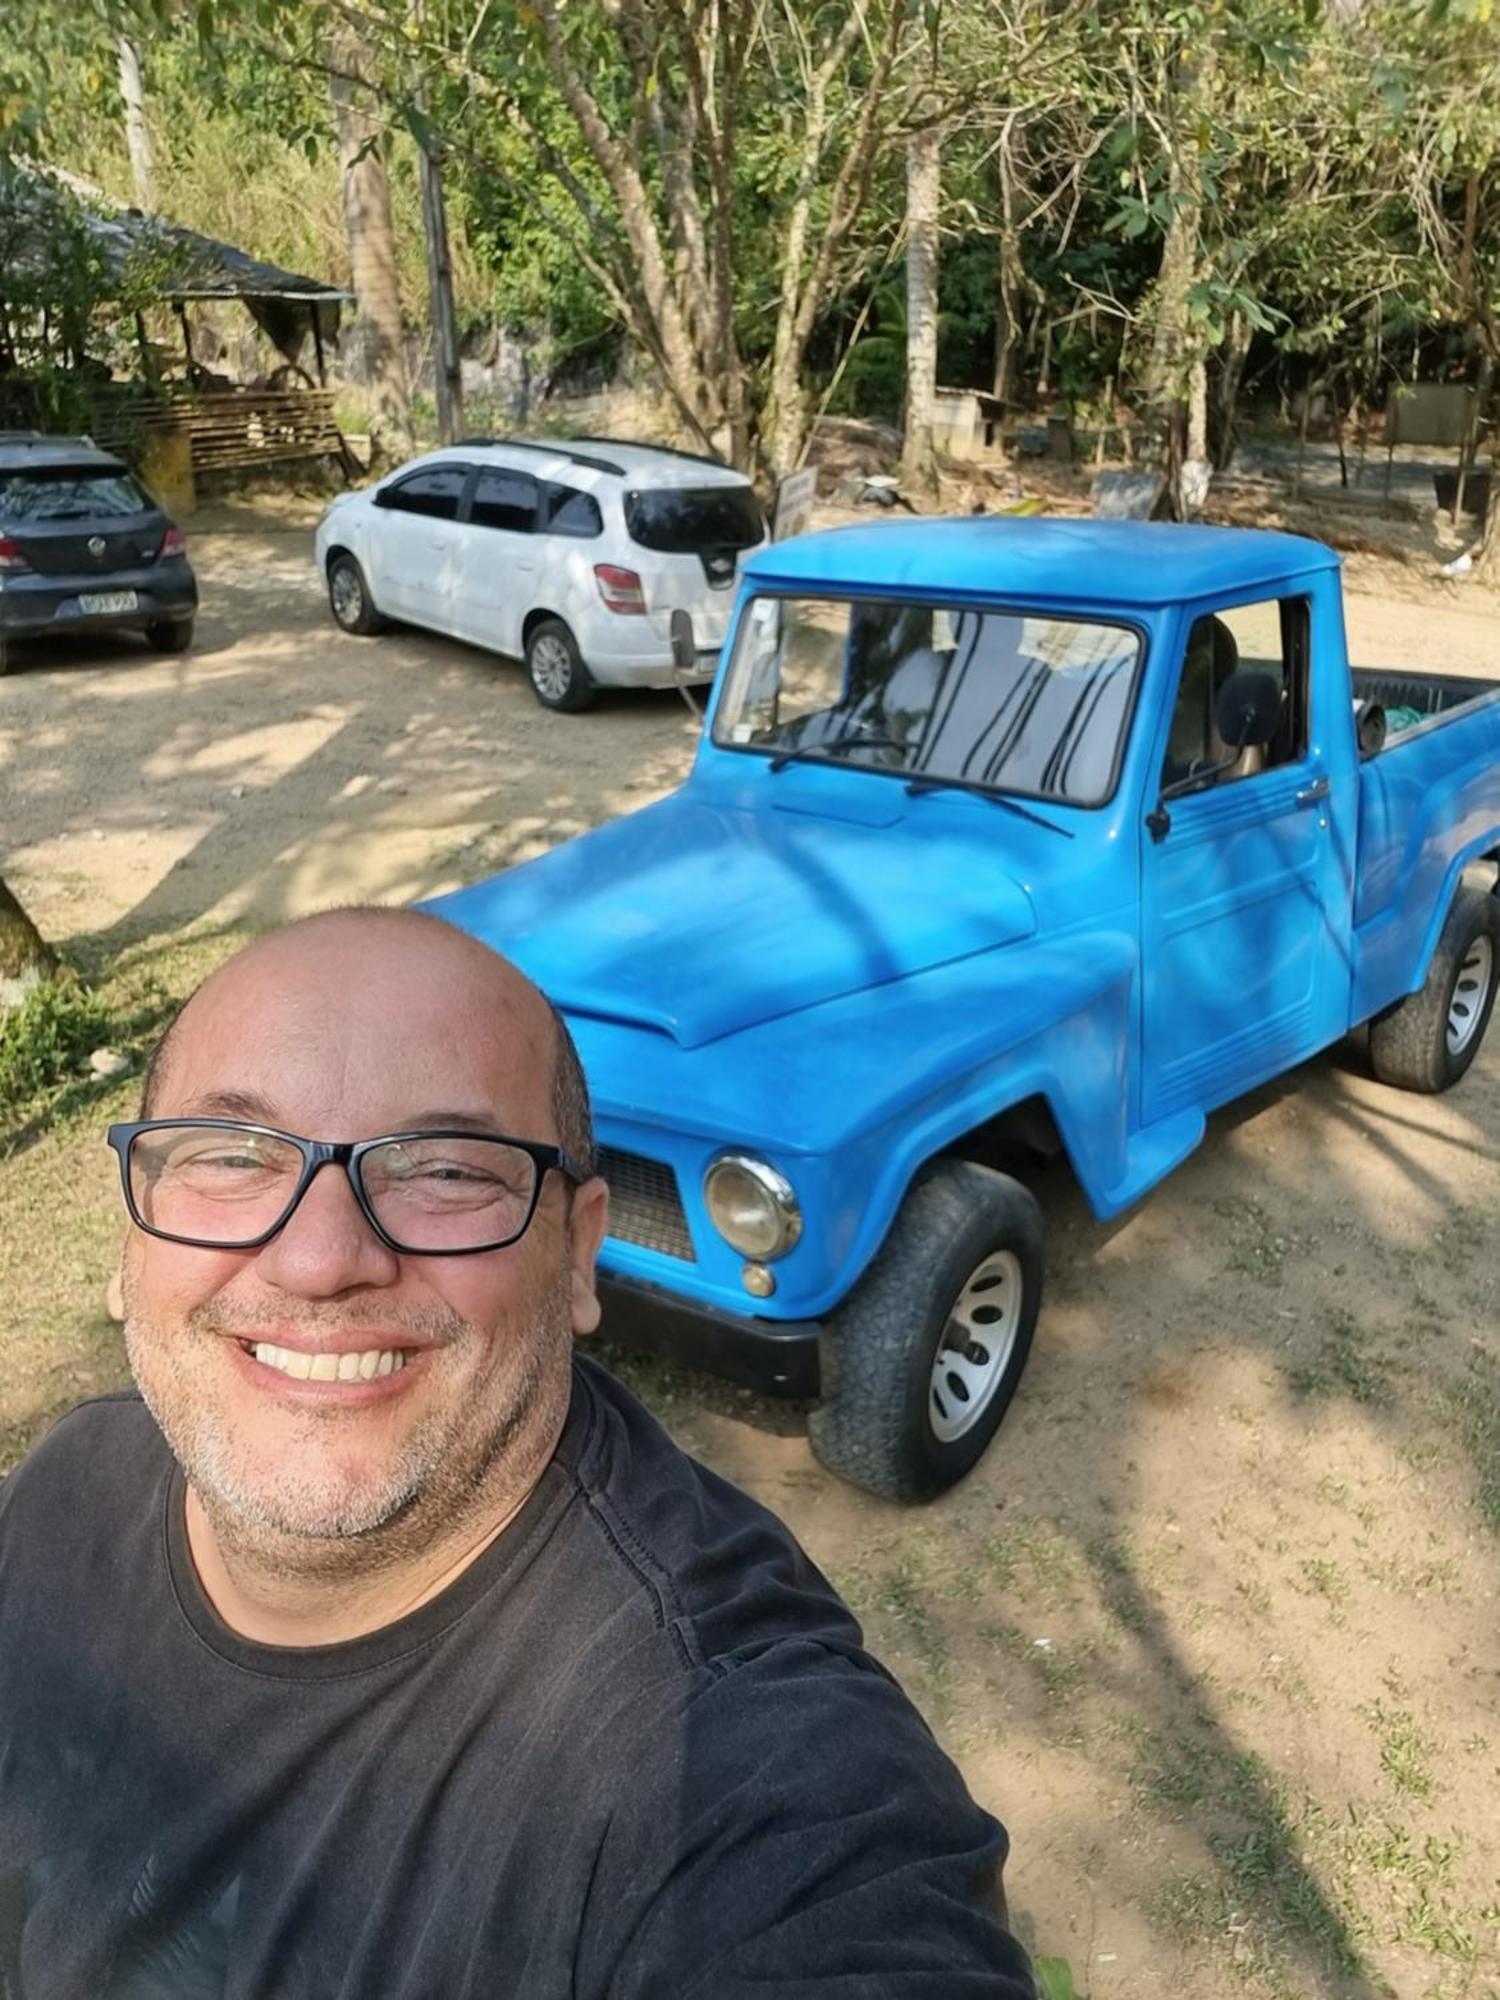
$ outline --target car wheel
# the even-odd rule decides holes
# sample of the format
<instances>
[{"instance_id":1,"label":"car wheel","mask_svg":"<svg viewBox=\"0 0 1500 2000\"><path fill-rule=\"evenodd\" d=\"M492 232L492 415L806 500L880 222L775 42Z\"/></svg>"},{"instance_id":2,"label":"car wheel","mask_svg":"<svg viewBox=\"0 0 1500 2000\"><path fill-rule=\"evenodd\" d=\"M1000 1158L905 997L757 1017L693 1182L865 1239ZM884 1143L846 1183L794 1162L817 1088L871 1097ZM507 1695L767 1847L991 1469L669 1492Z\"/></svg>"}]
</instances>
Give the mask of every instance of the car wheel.
<instances>
[{"instance_id":1,"label":"car wheel","mask_svg":"<svg viewBox=\"0 0 1500 2000\"><path fill-rule=\"evenodd\" d=\"M183 653L190 648L194 633L194 620L189 619L177 621L159 621L146 627L146 638L153 649L159 652L171 654Z\"/></svg>"},{"instance_id":2,"label":"car wheel","mask_svg":"<svg viewBox=\"0 0 1500 2000\"><path fill-rule=\"evenodd\" d=\"M861 1282L825 1324L821 1347L823 1399L809 1419L811 1448L825 1466L860 1487L896 1501L932 1499L970 1471L987 1448L1015 1392L1028 1356L1044 1283L1044 1223L1032 1194L1008 1177L969 1162L942 1160L926 1168L910 1189L885 1241Z\"/></svg>"},{"instance_id":3,"label":"car wheel","mask_svg":"<svg viewBox=\"0 0 1500 2000\"><path fill-rule=\"evenodd\" d=\"M1380 1082L1432 1095L1457 1084L1475 1058L1494 1007L1500 970L1500 899L1479 889L1460 888L1449 911L1424 985L1371 1022L1369 1045L1371 1068Z\"/></svg>"},{"instance_id":4,"label":"car wheel","mask_svg":"<svg viewBox=\"0 0 1500 2000\"><path fill-rule=\"evenodd\" d=\"M7 674L12 668L14 661L9 641L2 635L0 635L0 676Z\"/></svg>"},{"instance_id":5,"label":"car wheel","mask_svg":"<svg viewBox=\"0 0 1500 2000\"><path fill-rule=\"evenodd\" d=\"M345 632L361 636L370 636L382 629L384 621L375 607L362 569L354 557L340 553L328 565L328 586L330 609L335 620Z\"/></svg>"},{"instance_id":6,"label":"car wheel","mask_svg":"<svg viewBox=\"0 0 1500 2000\"><path fill-rule=\"evenodd\" d=\"M561 620L547 619L538 623L528 635L525 644L525 662L534 691L544 706L558 711L576 713L589 707L596 697L597 689L583 661L571 631Z\"/></svg>"}]
</instances>

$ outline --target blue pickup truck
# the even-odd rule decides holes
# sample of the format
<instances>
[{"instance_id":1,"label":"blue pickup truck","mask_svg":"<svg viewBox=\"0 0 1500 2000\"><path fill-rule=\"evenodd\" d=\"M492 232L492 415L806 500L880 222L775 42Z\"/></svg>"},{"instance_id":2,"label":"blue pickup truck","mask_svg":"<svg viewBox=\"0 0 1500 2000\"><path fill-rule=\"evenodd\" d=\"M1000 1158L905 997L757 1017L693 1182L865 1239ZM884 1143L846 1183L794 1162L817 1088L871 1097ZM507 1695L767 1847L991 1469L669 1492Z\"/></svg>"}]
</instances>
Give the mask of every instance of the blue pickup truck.
<instances>
[{"instance_id":1,"label":"blue pickup truck","mask_svg":"<svg viewBox=\"0 0 1500 2000\"><path fill-rule=\"evenodd\" d=\"M747 563L694 766L674 795L430 907L518 960L567 1014L591 1083L613 1218L603 1261L607 1329L770 1391L816 1399L809 1430L818 1457L850 1480L895 1499L930 1498L971 1469L993 1435L1022 1375L1043 1290L1044 1226L1023 1162L1060 1149L1100 1219L1133 1204L1200 1143L1208 1113L1368 1023L1369 1062L1381 1081L1420 1092L1447 1089L1473 1061L1493 1005L1500 962L1500 682L1349 668L1337 556L1314 541L1266 532L1055 520L873 524L770 546Z\"/></svg>"}]
</instances>

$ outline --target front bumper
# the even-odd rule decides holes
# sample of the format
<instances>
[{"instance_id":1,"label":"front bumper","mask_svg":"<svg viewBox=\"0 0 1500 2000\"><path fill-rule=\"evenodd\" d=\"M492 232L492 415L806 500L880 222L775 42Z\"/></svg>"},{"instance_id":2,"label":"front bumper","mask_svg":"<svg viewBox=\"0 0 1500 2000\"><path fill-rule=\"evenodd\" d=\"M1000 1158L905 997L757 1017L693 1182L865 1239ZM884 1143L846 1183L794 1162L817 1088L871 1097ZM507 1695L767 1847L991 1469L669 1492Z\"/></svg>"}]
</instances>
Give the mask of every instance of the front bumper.
<instances>
[{"instance_id":1,"label":"front bumper","mask_svg":"<svg viewBox=\"0 0 1500 2000\"><path fill-rule=\"evenodd\" d=\"M600 1331L608 1338L721 1376L769 1396L812 1399L820 1392L818 1321L773 1321L734 1314L689 1300L662 1287L600 1271L597 1286L604 1313Z\"/></svg>"},{"instance_id":2,"label":"front bumper","mask_svg":"<svg viewBox=\"0 0 1500 2000\"><path fill-rule=\"evenodd\" d=\"M10 638L90 631L143 630L152 625L184 621L194 615L198 601L197 582L187 560L170 558L145 568L91 576L48 576L26 571L0 577L0 634ZM82 594L134 592L135 607L127 611L88 612L79 604Z\"/></svg>"}]
</instances>

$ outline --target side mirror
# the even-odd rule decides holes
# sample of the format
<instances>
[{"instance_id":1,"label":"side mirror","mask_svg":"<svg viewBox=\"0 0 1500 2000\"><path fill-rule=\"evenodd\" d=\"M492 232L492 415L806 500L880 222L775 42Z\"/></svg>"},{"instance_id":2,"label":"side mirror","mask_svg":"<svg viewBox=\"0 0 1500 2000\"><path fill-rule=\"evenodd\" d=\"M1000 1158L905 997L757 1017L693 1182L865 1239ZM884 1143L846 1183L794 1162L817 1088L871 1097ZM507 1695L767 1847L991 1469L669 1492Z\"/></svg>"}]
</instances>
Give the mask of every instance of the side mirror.
<instances>
[{"instance_id":1,"label":"side mirror","mask_svg":"<svg viewBox=\"0 0 1500 2000\"><path fill-rule=\"evenodd\" d=\"M683 608L671 611L669 625L673 675L679 692L692 713L701 719L704 711L688 683L696 677L698 656L691 614Z\"/></svg>"},{"instance_id":2,"label":"side mirror","mask_svg":"<svg viewBox=\"0 0 1500 2000\"><path fill-rule=\"evenodd\" d=\"M1246 670L1232 673L1219 692L1215 707L1215 727L1222 740L1237 752L1252 746L1265 748L1274 737L1281 722L1281 689L1277 680L1270 674Z\"/></svg>"},{"instance_id":3,"label":"side mirror","mask_svg":"<svg viewBox=\"0 0 1500 2000\"><path fill-rule=\"evenodd\" d=\"M1165 809L1168 802L1196 791L1236 765L1247 747L1263 748L1272 742L1282 721L1282 693L1280 683L1270 674L1249 670L1233 672L1222 686L1215 705L1215 727L1219 737L1230 746L1230 755L1166 784L1161 790L1157 805L1145 822L1154 840L1160 842L1170 830L1172 820Z\"/></svg>"}]
</instances>

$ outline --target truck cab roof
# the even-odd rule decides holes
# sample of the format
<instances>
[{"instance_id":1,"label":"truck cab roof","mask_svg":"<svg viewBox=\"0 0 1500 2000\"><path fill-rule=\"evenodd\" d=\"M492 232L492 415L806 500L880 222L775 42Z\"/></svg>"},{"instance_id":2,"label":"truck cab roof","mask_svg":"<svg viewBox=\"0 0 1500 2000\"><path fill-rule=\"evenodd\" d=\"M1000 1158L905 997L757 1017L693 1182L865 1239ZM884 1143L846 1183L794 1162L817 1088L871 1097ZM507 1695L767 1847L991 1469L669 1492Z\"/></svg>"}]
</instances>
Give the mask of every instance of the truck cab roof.
<instances>
[{"instance_id":1,"label":"truck cab roof","mask_svg":"<svg viewBox=\"0 0 1500 2000\"><path fill-rule=\"evenodd\" d=\"M1146 609L1258 586L1340 566L1334 550L1308 538L1271 531L1086 519L1082 518L987 518L883 521L822 531L770 546L746 561L744 575L750 586L835 592L875 588L887 595L955 594L1115 609Z\"/></svg>"}]
</instances>

